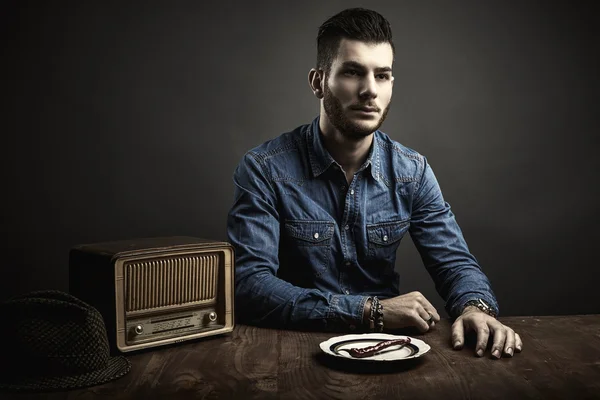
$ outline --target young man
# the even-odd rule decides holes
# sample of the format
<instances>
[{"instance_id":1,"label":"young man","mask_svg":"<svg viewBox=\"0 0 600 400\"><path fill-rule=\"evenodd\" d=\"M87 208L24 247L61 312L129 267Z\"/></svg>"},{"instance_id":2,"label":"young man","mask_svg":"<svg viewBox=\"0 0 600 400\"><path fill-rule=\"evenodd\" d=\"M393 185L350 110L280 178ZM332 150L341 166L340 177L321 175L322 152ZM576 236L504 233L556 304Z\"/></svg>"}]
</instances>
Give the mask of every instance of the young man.
<instances>
[{"instance_id":1,"label":"young man","mask_svg":"<svg viewBox=\"0 0 600 400\"><path fill-rule=\"evenodd\" d=\"M494 342L491 349L493 357L510 356L523 347L519 335L496 319L498 306L488 280L469 251L459 227L425 158L416 152L392 140L378 129L386 118L392 95L394 50L390 25L379 13L363 9L348 9L330 18L319 28L317 66L309 72L309 85L321 104L319 116L311 123L284 134L248 152L235 170L235 200L228 219L228 236L236 251L236 313L241 322L299 329L382 331L414 326L425 333L441 318L430 302L418 292L399 295L399 276L394 269L397 248L402 237L409 232L441 296L445 299L447 312L456 319L452 327L452 342L457 350L463 346L465 331L477 332L476 354L482 357L491 334Z\"/></svg>"}]
</instances>

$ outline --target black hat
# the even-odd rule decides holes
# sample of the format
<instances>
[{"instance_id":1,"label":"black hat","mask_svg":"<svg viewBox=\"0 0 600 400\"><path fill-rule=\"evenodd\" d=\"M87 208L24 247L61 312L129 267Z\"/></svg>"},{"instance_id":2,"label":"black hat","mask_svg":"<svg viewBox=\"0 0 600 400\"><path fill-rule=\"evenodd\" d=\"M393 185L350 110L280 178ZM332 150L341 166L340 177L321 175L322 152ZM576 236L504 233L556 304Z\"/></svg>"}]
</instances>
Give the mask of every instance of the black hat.
<instances>
[{"instance_id":1,"label":"black hat","mask_svg":"<svg viewBox=\"0 0 600 400\"><path fill-rule=\"evenodd\" d=\"M101 315L96 309L73 296L63 292L54 290L31 292L0 303L0 314L3 325L0 331L0 342L3 348L0 365L0 389L36 391L63 390L98 385L122 377L130 371L131 363L123 356L111 357L105 324Z\"/></svg>"}]
</instances>

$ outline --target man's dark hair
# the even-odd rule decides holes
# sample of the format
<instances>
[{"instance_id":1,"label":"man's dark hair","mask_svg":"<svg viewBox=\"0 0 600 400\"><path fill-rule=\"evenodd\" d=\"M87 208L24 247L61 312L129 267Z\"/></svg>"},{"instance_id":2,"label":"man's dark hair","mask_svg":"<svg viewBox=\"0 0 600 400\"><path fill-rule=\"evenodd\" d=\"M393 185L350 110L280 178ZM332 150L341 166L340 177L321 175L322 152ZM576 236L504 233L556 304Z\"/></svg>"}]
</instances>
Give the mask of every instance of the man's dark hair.
<instances>
[{"instance_id":1,"label":"man's dark hair","mask_svg":"<svg viewBox=\"0 0 600 400\"><path fill-rule=\"evenodd\" d=\"M317 68L325 71L329 70L333 61L337 54L340 42L343 38L377 44L382 43L388 43L392 46L392 51L395 52L394 45L392 39L392 31L389 22L380 14L374 11L362 8L349 8L331 17L320 26L317 37Z\"/></svg>"}]
</instances>

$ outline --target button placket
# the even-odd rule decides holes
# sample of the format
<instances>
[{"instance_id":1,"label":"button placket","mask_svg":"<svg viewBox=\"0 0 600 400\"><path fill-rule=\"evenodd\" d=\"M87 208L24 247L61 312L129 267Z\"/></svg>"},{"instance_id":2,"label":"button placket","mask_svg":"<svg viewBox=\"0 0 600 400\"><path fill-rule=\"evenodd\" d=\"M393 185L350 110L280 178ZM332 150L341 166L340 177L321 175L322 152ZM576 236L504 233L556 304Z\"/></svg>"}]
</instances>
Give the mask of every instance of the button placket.
<instances>
[{"instance_id":1,"label":"button placket","mask_svg":"<svg viewBox=\"0 0 600 400\"><path fill-rule=\"evenodd\" d=\"M356 196L357 185L361 183L361 174L356 174L351 182L346 188L347 191L344 200L344 210L340 225L340 233L342 245L342 251L345 268L340 269L339 282L341 292L349 295L351 290L347 289L353 286L348 284L346 274L353 265L353 260L356 260L356 245L352 240L353 233L351 231L351 225L354 230L358 212L356 209L359 205Z\"/></svg>"}]
</instances>

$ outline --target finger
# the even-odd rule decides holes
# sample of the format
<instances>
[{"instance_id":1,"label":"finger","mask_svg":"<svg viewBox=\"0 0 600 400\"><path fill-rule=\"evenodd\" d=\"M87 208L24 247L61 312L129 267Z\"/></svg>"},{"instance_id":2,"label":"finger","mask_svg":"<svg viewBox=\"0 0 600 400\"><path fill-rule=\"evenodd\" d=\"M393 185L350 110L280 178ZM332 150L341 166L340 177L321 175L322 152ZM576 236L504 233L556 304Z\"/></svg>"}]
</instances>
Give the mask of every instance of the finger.
<instances>
[{"instance_id":1,"label":"finger","mask_svg":"<svg viewBox=\"0 0 600 400\"><path fill-rule=\"evenodd\" d=\"M486 349L489 338L489 334L490 332L487 323L483 322L477 322L475 328L476 333L477 331L477 340L475 349L476 353L479 357L483 356Z\"/></svg>"},{"instance_id":2,"label":"finger","mask_svg":"<svg viewBox=\"0 0 600 400\"><path fill-rule=\"evenodd\" d=\"M513 356L516 342L516 334L513 330L508 328L506 334L506 340L504 348L504 354L510 357L512 357Z\"/></svg>"},{"instance_id":3,"label":"finger","mask_svg":"<svg viewBox=\"0 0 600 400\"><path fill-rule=\"evenodd\" d=\"M421 314L423 313L426 314L428 319L428 314L421 308L422 311L416 310L412 310L414 311L410 314L416 327L420 330L419 331L423 333L428 331L430 328L429 324L427 323Z\"/></svg>"},{"instance_id":4,"label":"finger","mask_svg":"<svg viewBox=\"0 0 600 400\"><path fill-rule=\"evenodd\" d=\"M441 318L439 314L436 309L428 309L428 312L430 312L433 318L433 319L434 322L438 322L442 319Z\"/></svg>"},{"instance_id":5,"label":"finger","mask_svg":"<svg viewBox=\"0 0 600 400\"><path fill-rule=\"evenodd\" d=\"M523 343L519 334L515 333L515 349L517 352L521 352L522 351Z\"/></svg>"},{"instance_id":6,"label":"finger","mask_svg":"<svg viewBox=\"0 0 600 400\"><path fill-rule=\"evenodd\" d=\"M451 335L453 346L455 350L458 350L462 349L464 342L464 327L463 323L461 319L457 319L452 326L452 331Z\"/></svg>"},{"instance_id":7,"label":"finger","mask_svg":"<svg viewBox=\"0 0 600 400\"><path fill-rule=\"evenodd\" d=\"M431 314L435 322L439 322L440 318L439 314L433 305L432 305L421 293L417 298L425 310Z\"/></svg>"},{"instance_id":8,"label":"finger","mask_svg":"<svg viewBox=\"0 0 600 400\"><path fill-rule=\"evenodd\" d=\"M416 310L419 316L426 322L432 317L432 314L425 309L425 308L420 305L417 305Z\"/></svg>"},{"instance_id":9,"label":"finger","mask_svg":"<svg viewBox=\"0 0 600 400\"><path fill-rule=\"evenodd\" d=\"M502 351L505 347L506 337L507 336L505 327L500 323L498 321L498 325L494 327L493 332L493 342L491 350L492 356L498 359L501 357Z\"/></svg>"},{"instance_id":10,"label":"finger","mask_svg":"<svg viewBox=\"0 0 600 400\"><path fill-rule=\"evenodd\" d=\"M420 317L424 320L429 327L430 328L434 326L435 326L435 319L432 313L427 310L419 305L417 308L418 313Z\"/></svg>"}]
</instances>

